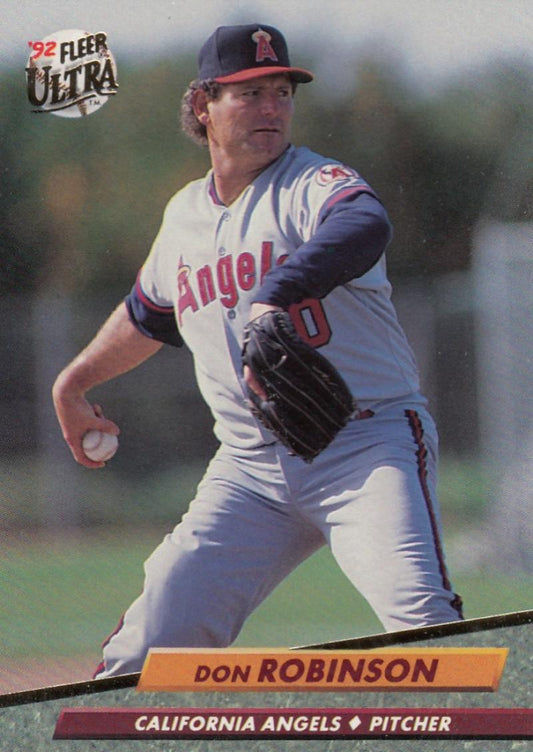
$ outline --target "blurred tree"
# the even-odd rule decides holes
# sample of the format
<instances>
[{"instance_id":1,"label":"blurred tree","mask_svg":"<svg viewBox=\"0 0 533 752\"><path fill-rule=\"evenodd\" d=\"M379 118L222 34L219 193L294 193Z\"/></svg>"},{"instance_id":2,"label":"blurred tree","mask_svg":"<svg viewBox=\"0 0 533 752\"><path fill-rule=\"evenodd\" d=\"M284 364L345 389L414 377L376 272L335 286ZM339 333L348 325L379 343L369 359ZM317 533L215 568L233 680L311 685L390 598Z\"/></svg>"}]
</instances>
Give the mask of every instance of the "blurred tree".
<instances>
[{"instance_id":1,"label":"blurred tree","mask_svg":"<svg viewBox=\"0 0 533 752\"><path fill-rule=\"evenodd\" d=\"M0 205L1 263L0 289L31 289L52 275L55 283L78 292L129 284L146 253L157 230L166 201L181 185L206 171L207 153L191 145L180 132L178 118L181 95L188 82L182 72L194 69L191 60L163 60L149 67L120 69L119 94L91 117L73 120L31 113L20 74L3 73L4 100L14 105L1 109L0 126L3 178ZM506 150L513 132L532 117L531 72L499 64L428 95L409 87L396 71L375 59L361 60L353 76L353 86L331 97L320 87L300 87L294 141L344 160L358 169L380 193L392 217L396 235L389 262L392 274L399 276L430 276L469 267L471 234L498 170L510 175L501 163L511 158ZM520 195L506 211L523 216L530 210L525 205L529 178L524 178Z\"/></svg>"},{"instance_id":2,"label":"blurred tree","mask_svg":"<svg viewBox=\"0 0 533 752\"><path fill-rule=\"evenodd\" d=\"M305 96L297 133L300 140L341 159L357 168L381 195L395 225L395 236L389 257L389 268L395 277L432 276L468 268L471 262L472 233L481 213L485 211L490 191L493 212L506 214L525 219L531 211L529 202L531 179L526 146L517 149L517 129L530 144L533 109L532 72L505 64L496 64L468 78L463 78L429 95L414 90L391 68L374 59L360 61L354 76L354 88L334 98ZM514 186L505 185L505 197L492 189L499 174ZM515 169L509 170L509 160L515 160Z\"/></svg>"},{"instance_id":3,"label":"blurred tree","mask_svg":"<svg viewBox=\"0 0 533 752\"><path fill-rule=\"evenodd\" d=\"M30 123L29 106L24 100L24 80L19 73L3 72L0 81L4 106L0 110L0 161L2 172L0 191L0 293L21 292L32 289L42 268L46 263L50 245L49 228L40 206L41 199L36 174L39 162L37 158L42 141L42 129L34 127L43 123Z\"/></svg>"},{"instance_id":4,"label":"blurred tree","mask_svg":"<svg viewBox=\"0 0 533 752\"><path fill-rule=\"evenodd\" d=\"M0 290L31 290L42 283L78 293L129 284L143 260L157 230L166 200L185 182L200 175L207 163L200 150L192 149L179 132L178 111L182 92L188 83L176 63L162 62L149 69L121 69L119 94L92 116L80 119L67 119L45 114L34 115L24 97L24 85L19 74L2 74L4 98L14 105L3 108L0 117L0 144L4 178L0 197L1 267Z\"/></svg>"}]
</instances>

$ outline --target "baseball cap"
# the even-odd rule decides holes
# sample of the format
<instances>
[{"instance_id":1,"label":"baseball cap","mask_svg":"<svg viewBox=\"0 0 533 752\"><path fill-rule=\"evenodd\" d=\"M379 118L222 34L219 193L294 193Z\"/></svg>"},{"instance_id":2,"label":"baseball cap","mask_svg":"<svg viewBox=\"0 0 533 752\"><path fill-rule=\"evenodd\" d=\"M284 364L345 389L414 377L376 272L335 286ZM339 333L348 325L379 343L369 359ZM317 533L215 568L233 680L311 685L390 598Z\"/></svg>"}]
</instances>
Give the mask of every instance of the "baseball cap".
<instances>
[{"instance_id":1,"label":"baseball cap","mask_svg":"<svg viewBox=\"0 0 533 752\"><path fill-rule=\"evenodd\" d=\"M220 83L235 83L245 81L255 77L283 73L288 73L293 80L299 83L306 83L312 81L314 77L309 71L291 65L286 42L281 32L272 26L256 24L225 26L217 28L201 48L198 58L199 78L202 80L211 78Z\"/></svg>"}]
</instances>

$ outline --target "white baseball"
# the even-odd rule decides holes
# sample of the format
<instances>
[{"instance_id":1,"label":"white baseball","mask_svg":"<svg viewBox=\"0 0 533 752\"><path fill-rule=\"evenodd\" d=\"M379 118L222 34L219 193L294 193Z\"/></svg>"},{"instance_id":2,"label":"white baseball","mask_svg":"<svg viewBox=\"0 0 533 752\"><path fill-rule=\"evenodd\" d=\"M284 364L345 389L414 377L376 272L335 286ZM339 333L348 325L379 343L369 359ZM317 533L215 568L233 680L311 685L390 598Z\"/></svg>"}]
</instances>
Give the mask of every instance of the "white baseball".
<instances>
[{"instance_id":1,"label":"white baseball","mask_svg":"<svg viewBox=\"0 0 533 752\"><path fill-rule=\"evenodd\" d=\"M88 431L84 436L82 442L83 449L86 456L93 461L98 462L104 462L112 458L118 449L118 439L115 435L92 429Z\"/></svg>"}]
</instances>

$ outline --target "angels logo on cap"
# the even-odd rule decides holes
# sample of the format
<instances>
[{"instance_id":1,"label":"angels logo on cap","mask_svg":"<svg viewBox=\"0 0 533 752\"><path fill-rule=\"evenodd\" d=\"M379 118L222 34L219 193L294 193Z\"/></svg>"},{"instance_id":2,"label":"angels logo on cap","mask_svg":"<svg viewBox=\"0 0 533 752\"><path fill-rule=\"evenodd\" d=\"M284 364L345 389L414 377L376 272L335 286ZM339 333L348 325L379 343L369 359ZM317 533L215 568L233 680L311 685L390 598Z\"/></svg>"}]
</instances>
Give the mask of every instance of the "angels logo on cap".
<instances>
[{"instance_id":1,"label":"angels logo on cap","mask_svg":"<svg viewBox=\"0 0 533 752\"><path fill-rule=\"evenodd\" d=\"M220 83L236 83L260 76L287 73L295 82L306 83L313 80L313 74L306 70L291 65L286 42L280 31L273 27L261 24L218 27L201 48L198 58L199 79L213 79Z\"/></svg>"},{"instance_id":2,"label":"angels logo on cap","mask_svg":"<svg viewBox=\"0 0 533 752\"><path fill-rule=\"evenodd\" d=\"M252 34L253 41L257 44L256 61L259 62L263 62L267 58L275 62L279 61L276 54L270 43L272 37L270 34L262 29L258 30Z\"/></svg>"}]
</instances>

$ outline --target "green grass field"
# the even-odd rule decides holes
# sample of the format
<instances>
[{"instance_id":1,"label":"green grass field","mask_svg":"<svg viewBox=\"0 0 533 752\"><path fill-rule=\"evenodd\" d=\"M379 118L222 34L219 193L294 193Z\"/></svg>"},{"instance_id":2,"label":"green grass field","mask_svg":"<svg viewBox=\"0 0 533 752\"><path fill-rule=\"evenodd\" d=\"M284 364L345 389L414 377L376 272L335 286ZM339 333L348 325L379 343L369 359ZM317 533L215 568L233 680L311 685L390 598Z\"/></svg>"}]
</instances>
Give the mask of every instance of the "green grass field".
<instances>
[{"instance_id":1,"label":"green grass field","mask_svg":"<svg viewBox=\"0 0 533 752\"><path fill-rule=\"evenodd\" d=\"M0 514L8 532L4 534L0 551L0 668L0 693L50 684L85 680L100 659L100 645L143 586L143 562L186 507L203 468L194 464L137 480L135 485L113 473L95 474L75 469L75 489L85 516L77 533L51 536L28 532L37 529L43 512L43 495L35 491L41 487L42 464L26 461L8 468L8 482L0 491ZM294 572L249 619L236 643L241 646L301 646L380 633L382 628L365 601L357 594L325 548ZM530 609L533 577L519 574L505 575L489 567L483 554L484 541L478 534L480 521L487 515L487 484L477 464L445 458L441 463L440 497L447 540L448 563L456 591L463 596L467 619ZM152 528L142 527L149 498ZM128 520L128 528L119 527L122 520Z\"/></svg>"},{"instance_id":2,"label":"green grass field","mask_svg":"<svg viewBox=\"0 0 533 752\"><path fill-rule=\"evenodd\" d=\"M2 598L0 604L0 621L2 625L1 652L4 659L17 659L51 655L71 656L98 653L99 645L116 624L121 614L142 588L142 563L162 535L161 531L150 530L101 535L90 532L77 538L52 540L33 539L26 534L5 544L2 551ZM288 578L249 619L238 641L239 645L274 646L293 646L378 633L383 631L370 609L339 571L329 552L323 549ZM465 600L467 618L530 609L533 578L508 578L484 570L470 574L462 572L454 576L456 587Z\"/></svg>"}]
</instances>

